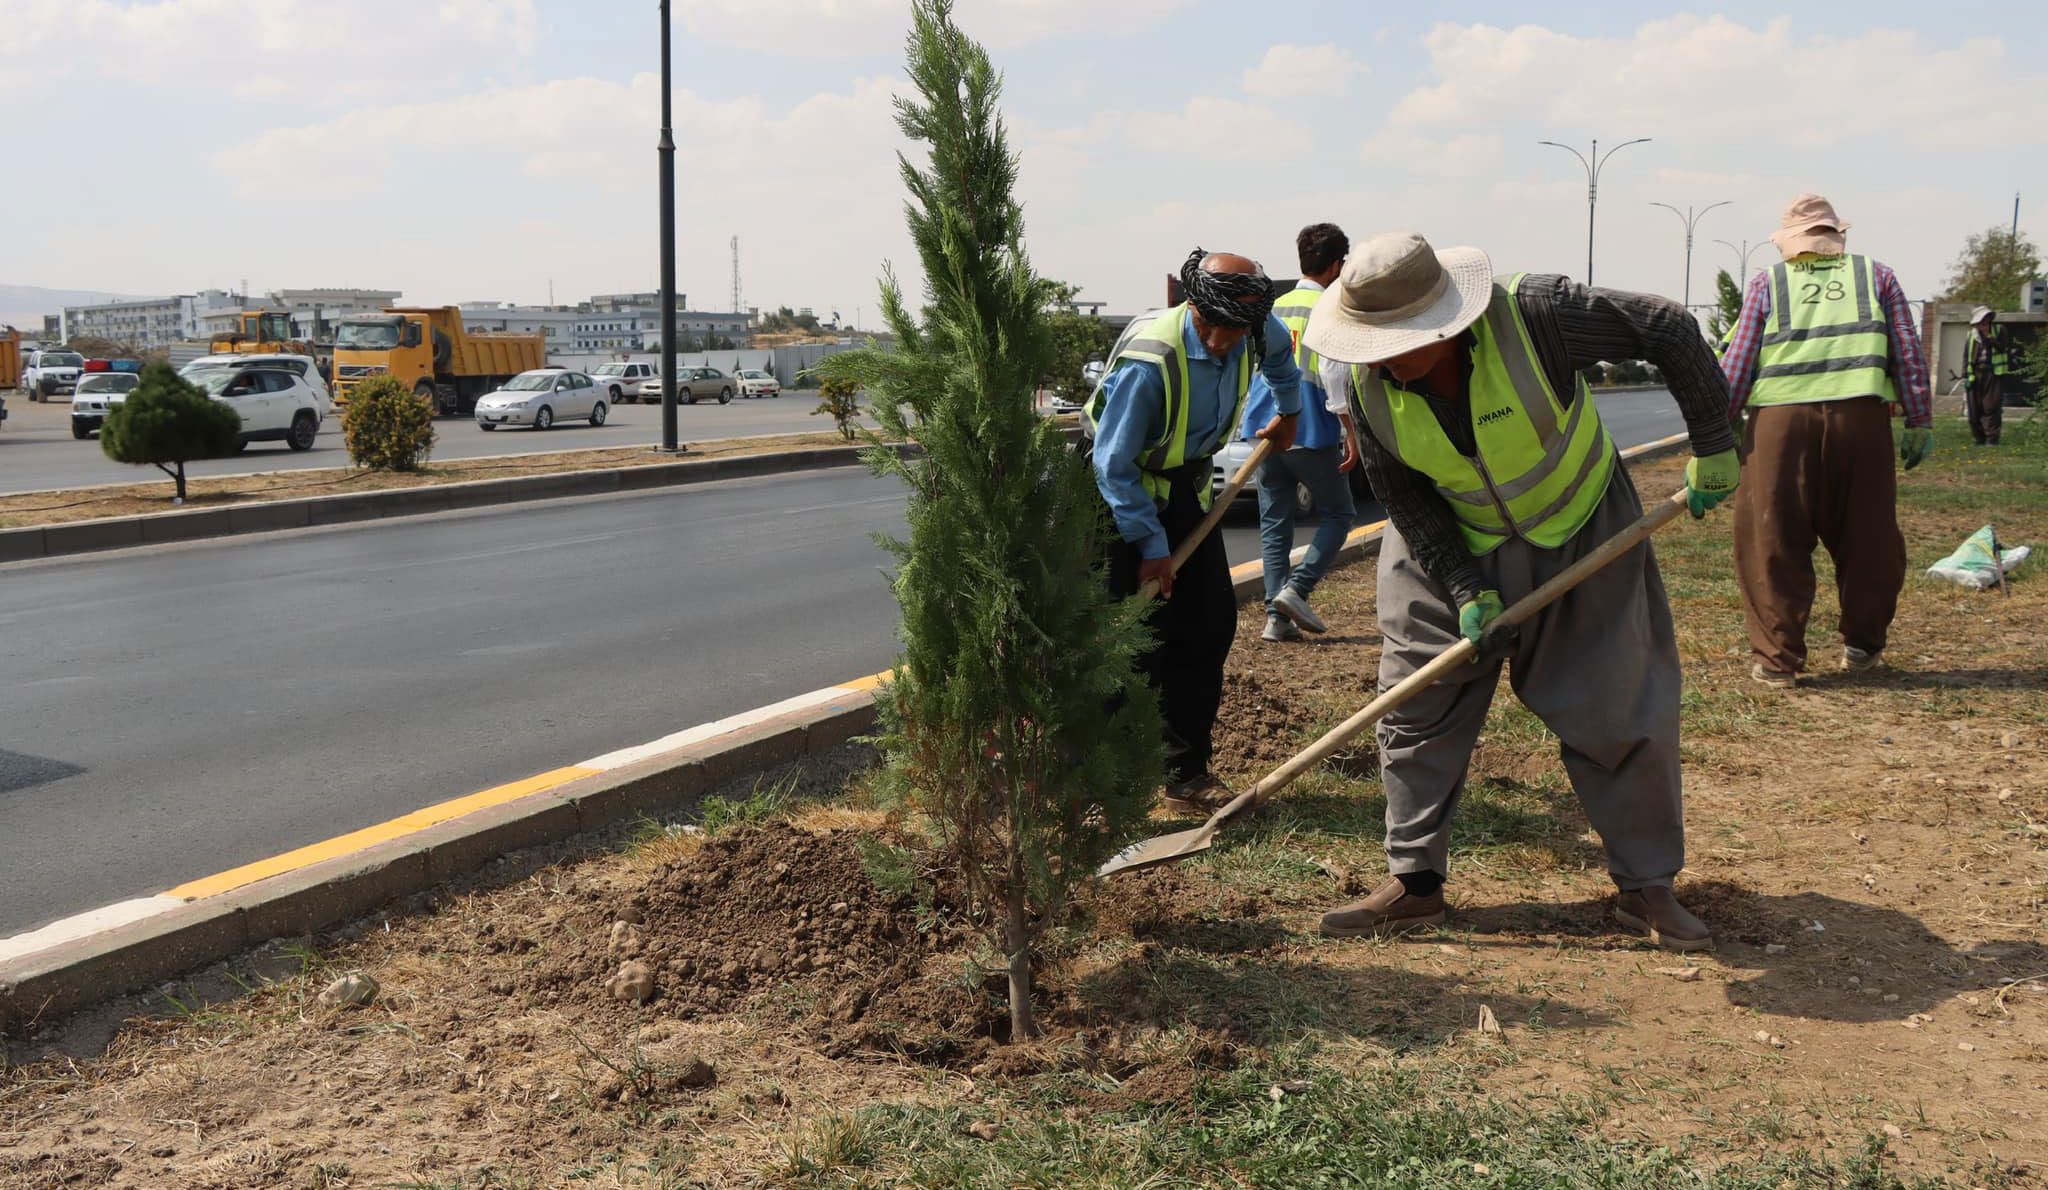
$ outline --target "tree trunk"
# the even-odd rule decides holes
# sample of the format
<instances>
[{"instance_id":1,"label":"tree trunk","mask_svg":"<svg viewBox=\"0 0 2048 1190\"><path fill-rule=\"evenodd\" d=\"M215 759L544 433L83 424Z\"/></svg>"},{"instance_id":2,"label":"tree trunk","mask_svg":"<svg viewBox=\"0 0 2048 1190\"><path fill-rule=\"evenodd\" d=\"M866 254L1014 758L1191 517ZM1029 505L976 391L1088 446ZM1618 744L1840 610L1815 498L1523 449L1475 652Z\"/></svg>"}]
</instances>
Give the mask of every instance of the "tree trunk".
<instances>
[{"instance_id":1,"label":"tree trunk","mask_svg":"<svg viewBox=\"0 0 2048 1190\"><path fill-rule=\"evenodd\" d=\"M175 482L176 496L176 501L181 504L186 500L186 483L185 466L183 460L179 460L176 466Z\"/></svg>"},{"instance_id":2,"label":"tree trunk","mask_svg":"<svg viewBox=\"0 0 2048 1190\"><path fill-rule=\"evenodd\" d=\"M1037 1037L1040 1033L1035 1021L1031 997L1032 988L1030 964L1031 948L1026 931L1024 893L1020 884L1013 883L1008 895L1008 921L1005 933L1008 956L1008 983L1013 1042Z\"/></svg>"}]
</instances>

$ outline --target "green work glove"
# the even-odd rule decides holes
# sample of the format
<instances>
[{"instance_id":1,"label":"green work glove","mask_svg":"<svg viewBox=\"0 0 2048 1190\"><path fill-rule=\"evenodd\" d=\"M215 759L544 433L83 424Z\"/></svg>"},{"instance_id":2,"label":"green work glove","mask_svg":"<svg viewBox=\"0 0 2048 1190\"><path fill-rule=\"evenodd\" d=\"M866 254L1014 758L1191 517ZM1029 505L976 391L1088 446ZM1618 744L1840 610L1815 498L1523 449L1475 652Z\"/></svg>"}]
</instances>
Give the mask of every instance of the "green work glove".
<instances>
[{"instance_id":1,"label":"green work glove","mask_svg":"<svg viewBox=\"0 0 2048 1190\"><path fill-rule=\"evenodd\" d=\"M1933 435L1930 427L1908 427L1903 430L1900 446L1900 456L1905 470L1910 470L1926 459L1933 449Z\"/></svg>"},{"instance_id":2,"label":"green work glove","mask_svg":"<svg viewBox=\"0 0 2048 1190\"><path fill-rule=\"evenodd\" d=\"M1487 590L1479 593L1472 601L1459 605L1459 632L1468 640L1476 645L1480 643L1488 625L1502 614L1505 608L1499 591Z\"/></svg>"},{"instance_id":3,"label":"green work glove","mask_svg":"<svg viewBox=\"0 0 2048 1190\"><path fill-rule=\"evenodd\" d=\"M1688 461L1685 471L1688 507L1695 520L1732 496L1738 486L1740 465L1737 450L1728 450L1704 457L1695 457Z\"/></svg>"}]
</instances>

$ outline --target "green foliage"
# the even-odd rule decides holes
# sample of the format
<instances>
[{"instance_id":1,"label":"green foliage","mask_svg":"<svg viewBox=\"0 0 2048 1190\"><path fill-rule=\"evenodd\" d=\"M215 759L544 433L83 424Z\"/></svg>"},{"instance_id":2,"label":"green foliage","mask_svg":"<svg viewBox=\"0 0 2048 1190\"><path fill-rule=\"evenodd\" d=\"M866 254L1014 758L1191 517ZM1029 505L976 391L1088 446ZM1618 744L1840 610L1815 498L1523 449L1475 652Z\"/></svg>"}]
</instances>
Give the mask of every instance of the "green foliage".
<instances>
[{"instance_id":1,"label":"green foliage","mask_svg":"<svg viewBox=\"0 0 2048 1190\"><path fill-rule=\"evenodd\" d=\"M1053 347L1047 312L1052 286L1033 271L1024 247L1015 165L997 106L1000 82L984 51L953 23L951 0L916 0L906 66L917 94L896 99L899 127L930 153L926 165L900 159L909 232L920 256L929 305L913 315L891 270L882 280L882 311L898 344L893 352L870 348L829 356L817 368L823 378L863 388L885 437L923 446L915 458L876 448L869 463L907 484L908 540L887 542L900 564L892 585L902 610L903 654L880 696L880 736L894 786L927 815L951 866L962 874L976 920L1010 962L1013 1037L1030 1036L1029 957L1044 929L1144 813L1161 767L1157 702L1133 664L1146 639L1138 604L1112 602L1100 572L1108 523L1088 469L1055 425L1033 412L1035 384L1048 373Z\"/></svg>"},{"instance_id":2,"label":"green foliage","mask_svg":"<svg viewBox=\"0 0 2048 1190\"><path fill-rule=\"evenodd\" d=\"M1717 346L1737 322L1741 311L1743 296L1742 290L1727 269L1717 271L1716 282L1716 310L1710 320L1709 335Z\"/></svg>"},{"instance_id":3,"label":"green foliage","mask_svg":"<svg viewBox=\"0 0 2048 1190\"><path fill-rule=\"evenodd\" d=\"M1970 235L1952 267L1947 289L1941 301L1986 306L1998 311L2017 311L2022 286L2041 272L2040 252L2023 231L2017 234L2005 227L1994 227L1983 232Z\"/></svg>"},{"instance_id":4,"label":"green foliage","mask_svg":"<svg viewBox=\"0 0 2048 1190\"><path fill-rule=\"evenodd\" d=\"M714 834L732 827L764 822L784 816L797 801L798 772L792 771L772 784L757 780L752 790L744 797L731 798L718 795L705 798L700 807L700 825L707 834Z\"/></svg>"},{"instance_id":5,"label":"green foliage","mask_svg":"<svg viewBox=\"0 0 2048 1190\"><path fill-rule=\"evenodd\" d=\"M113 461L138 465L154 465L175 479L175 499L181 503L186 495L185 462L231 455L238 447L242 419L229 405L212 399L164 363L150 363L143 368L137 387L106 417L99 440L104 454Z\"/></svg>"},{"instance_id":6,"label":"green foliage","mask_svg":"<svg viewBox=\"0 0 2048 1190\"><path fill-rule=\"evenodd\" d=\"M417 470L427 460L436 439L432 408L393 377L380 376L352 388L341 417L346 447L353 462L361 468L406 472Z\"/></svg>"},{"instance_id":7,"label":"green foliage","mask_svg":"<svg viewBox=\"0 0 2048 1190\"><path fill-rule=\"evenodd\" d=\"M1044 384L1057 397L1078 405L1088 397L1093 386L1081 375L1085 363L1106 359L1115 337L1099 319L1074 311L1069 303L1078 290L1070 285L1055 282L1048 285L1050 313L1047 320L1052 341L1052 357Z\"/></svg>"},{"instance_id":8,"label":"green foliage","mask_svg":"<svg viewBox=\"0 0 2048 1190\"><path fill-rule=\"evenodd\" d=\"M913 891L917 881L916 859L913 853L890 844L872 835L862 835L857 842L862 868L879 892L894 895L906 895Z\"/></svg>"},{"instance_id":9,"label":"green foliage","mask_svg":"<svg viewBox=\"0 0 2048 1190\"><path fill-rule=\"evenodd\" d=\"M830 415L843 437L849 441L854 440L858 432L858 420L861 409L859 399L860 387L847 379L824 376L819 381L821 403L812 411L812 415Z\"/></svg>"},{"instance_id":10,"label":"green foliage","mask_svg":"<svg viewBox=\"0 0 2048 1190\"><path fill-rule=\"evenodd\" d=\"M770 333L790 333L794 332L817 333L821 330L818 318L811 312L798 313L786 305L761 316L758 330Z\"/></svg>"}]
</instances>

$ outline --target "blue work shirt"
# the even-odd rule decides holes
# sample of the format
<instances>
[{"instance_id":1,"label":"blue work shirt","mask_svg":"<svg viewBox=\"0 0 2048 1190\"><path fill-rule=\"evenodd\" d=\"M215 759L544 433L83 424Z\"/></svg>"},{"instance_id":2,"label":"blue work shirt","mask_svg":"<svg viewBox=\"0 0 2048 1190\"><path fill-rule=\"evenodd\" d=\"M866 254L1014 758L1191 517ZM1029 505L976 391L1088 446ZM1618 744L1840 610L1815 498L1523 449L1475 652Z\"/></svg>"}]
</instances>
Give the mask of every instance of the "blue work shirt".
<instances>
[{"instance_id":1,"label":"blue work shirt","mask_svg":"<svg viewBox=\"0 0 2048 1190\"><path fill-rule=\"evenodd\" d=\"M1340 422L1327 406L1327 395L1321 385L1319 375L1304 370L1301 374L1301 414L1297 424L1294 449L1318 449L1343 445L1344 439ZM1254 378L1247 397L1245 410L1238 436L1248 438L1271 421L1279 410L1272 385L1262 375ZM1305 290L1320 290L1324 287L1304 278L1297 286Z\"/></svg>"},{"instance_id":2,"label":"blue work shirt","mask_svg":"<svg viewBox=\"0 0 2048 1190\"><path fill-rule=\"evenodd\" d=\"M1121 538L1139 546L1143 559L1168 557L1169 543L1152 498L1142 485L1137 461L1165 429L1165 389L1159 370L1143 360L1119 364L1105 380L1100 414L1097 418L1093 459L1098 488L1111 508ZM1220 441L1220 429L1236 407L1236 381L1242 353L1249 349L1250 335L1221 360L1212 358L1202 344L1191 316L1183 321L1183 339L1188 361L1189 411L1185 440L1197 446ZM1265 332L1266 354L1253 383L1268 382L1275 407L1286 415L1301 411L1301 372L1296 364L1290 332L1277 317L1269 315Z\"/></svg>"}]
</instances>

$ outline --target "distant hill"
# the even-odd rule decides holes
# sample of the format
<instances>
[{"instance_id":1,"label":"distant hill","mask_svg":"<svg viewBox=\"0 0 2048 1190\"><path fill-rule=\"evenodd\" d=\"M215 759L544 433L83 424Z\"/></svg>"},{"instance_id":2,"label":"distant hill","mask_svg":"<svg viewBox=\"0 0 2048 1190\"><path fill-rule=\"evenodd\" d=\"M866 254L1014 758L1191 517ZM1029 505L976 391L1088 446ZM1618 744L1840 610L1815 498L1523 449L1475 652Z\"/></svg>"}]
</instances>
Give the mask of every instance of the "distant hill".
<instances>
[{"instance_id":1,"label":"distant hill","mask_svg":"<svg viewBox=\"0 0 2048 1190\"><path fill-rule=\"evenodd\" d=\"M40 334L44 315L55 314L63 307L127 299L136 295L0 284L0 324L11 324L22 330L25 335Z\"/></svg>"}]
</instances>

